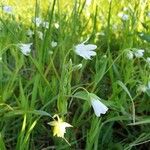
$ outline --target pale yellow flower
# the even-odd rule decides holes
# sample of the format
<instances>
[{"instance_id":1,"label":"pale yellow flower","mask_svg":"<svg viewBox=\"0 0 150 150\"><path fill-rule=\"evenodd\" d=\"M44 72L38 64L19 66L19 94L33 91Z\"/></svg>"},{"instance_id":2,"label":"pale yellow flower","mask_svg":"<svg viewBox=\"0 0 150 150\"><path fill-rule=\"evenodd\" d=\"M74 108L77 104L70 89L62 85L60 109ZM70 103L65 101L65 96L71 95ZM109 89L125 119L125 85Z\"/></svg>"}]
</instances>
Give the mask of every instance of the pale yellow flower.
<instances>
[{"instance_id":1,"label":"pale yellow flower","mask_svg":"<svg viewBox=\"0 0 150 150\"><path fill-rule=\"evenodd\" d=\"M59 117L56 113L53 117L54 121L49 122L48 124L52 126L53 126L53 136L61 137L62 138L66 140L65 141L69 144L67 140L65 139L64 134L66 133L66 127L73 127L73 126L66 122L65 122L60 118Z\"/></svg>"}]
</instances>

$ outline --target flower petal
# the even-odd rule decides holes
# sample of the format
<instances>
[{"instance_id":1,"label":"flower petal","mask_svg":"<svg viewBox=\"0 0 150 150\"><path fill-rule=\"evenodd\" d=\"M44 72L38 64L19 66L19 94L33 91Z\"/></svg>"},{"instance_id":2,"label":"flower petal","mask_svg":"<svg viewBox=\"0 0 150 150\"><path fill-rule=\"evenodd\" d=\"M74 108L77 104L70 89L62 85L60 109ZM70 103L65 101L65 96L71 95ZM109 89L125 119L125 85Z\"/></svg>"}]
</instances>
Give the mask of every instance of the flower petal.
<instances>
[{"instance_id":1,"label":"flower petal","mask_svg":"<svg viewBox=\"0 0 150 150\"><path fill-rule=\"evenodd\" d=\"M97 53L92 50L94 50L98 47L96 45L90 44L84 45L86 44L82 43L80 44L79 44L75 46L75 50L76 54L84 58L85 59L91 59L91 56L95 56L96 54Z\"/></svg>"},{"instance_id":2,"label":"flower petal","mask_svg":"<svg viewBox=\"0 0 150 150\"><path fill-rule=\"evenodd\" d=\"M94 110L96 116L98 117L102 114L105 114L107 112L108 108L102 103L97 99L91 99L91 104Z\"/></svg>"}]
</instances>

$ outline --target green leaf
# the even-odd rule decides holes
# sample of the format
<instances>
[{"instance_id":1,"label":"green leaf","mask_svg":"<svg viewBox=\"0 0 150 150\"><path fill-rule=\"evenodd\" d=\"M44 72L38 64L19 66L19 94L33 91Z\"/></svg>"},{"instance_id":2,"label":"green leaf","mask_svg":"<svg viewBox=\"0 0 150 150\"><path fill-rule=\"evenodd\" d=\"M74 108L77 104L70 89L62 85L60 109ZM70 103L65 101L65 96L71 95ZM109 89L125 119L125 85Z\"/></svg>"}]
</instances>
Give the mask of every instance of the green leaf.
<instances>
[{"instance_id":1,"label":"green leaf","mask_svg":"<svg viewBox=\"0 0 150 150\"><path fill-rule=\"evenodd\" d=\"M130 99L132 104L132 111L133 123L135 123L135 107L132 96L131 95L124 83L120 82L122 81L117 81L117 84L121 86L124 91L126 92Z\"/></svg>"},{"instance_id":2,"label":"green leaf","mask_svg":"<svg viewBox=\"0 0 150 150\"><path fill-rule=\"evenodd\" d=\"M0 132L0 150L6 150L5 144L2 136Z\"/></svg>"},{"instance_id":3,"label":"green leaf","mask_svg":"<svg viewBox=\"0 0 150 150\"><path fill-rule=\"evenodd\" d=\"M74 97L79 98L77 99L88 100L88 93L84 91L78 91L80 92L76 92L74 95Z\"/></svg>"}]
</instances>

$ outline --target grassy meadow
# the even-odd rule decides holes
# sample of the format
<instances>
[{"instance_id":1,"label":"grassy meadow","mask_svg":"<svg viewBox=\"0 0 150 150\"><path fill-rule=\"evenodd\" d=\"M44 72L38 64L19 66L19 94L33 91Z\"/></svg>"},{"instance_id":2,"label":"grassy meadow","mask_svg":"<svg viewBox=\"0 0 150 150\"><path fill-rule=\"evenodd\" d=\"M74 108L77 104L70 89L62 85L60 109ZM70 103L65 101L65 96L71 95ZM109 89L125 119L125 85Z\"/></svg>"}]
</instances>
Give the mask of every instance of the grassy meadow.
<instances>
[{"instance_id":1,"label":"grassy meadow","mask_svg":"<svg viewBox=\"0 0 150 150\"><path fill-rule=\"evenodd\" d=\"M61 0L0 0L0 150L150 150L150 0Z\"/></svg>"}]
</instances>

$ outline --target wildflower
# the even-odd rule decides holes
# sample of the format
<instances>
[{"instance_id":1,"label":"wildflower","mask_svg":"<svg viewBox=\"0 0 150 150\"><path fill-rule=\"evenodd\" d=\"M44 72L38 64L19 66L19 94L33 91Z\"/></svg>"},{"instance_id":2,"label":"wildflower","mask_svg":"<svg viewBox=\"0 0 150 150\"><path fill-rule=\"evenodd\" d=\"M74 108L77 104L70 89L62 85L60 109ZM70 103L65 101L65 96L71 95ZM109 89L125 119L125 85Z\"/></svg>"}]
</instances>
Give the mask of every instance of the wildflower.
<instances>
[{"instance_id":1,"label":"wildflower","mask_svg":"<svg viewBox=\"0 0 150 150\"><path fill-rule=\"evenodd\" d=\"M127 21L129 19L129 15L121 13L118 14L118 15L123 21Z\"/></svg>"},{"instance_id":2,"label":"wildflower","mask_svg":"<svg viewBox=\"0 0 150 150\"><path fill-rule=\"evenodd\" d=\"M100 98L94 94L93 93L89 93L90 95L89 94L90 98L90 101L92 106L94 110L95 115L98 117L100 117L101 114L105 114L107 112L108 108L109 107L105 106L101 101L100 103Z\"/></svg>"},{"instance_id":3,"label":"wildflower","mask_svg":"<svg viewBox=\"0 0 150 150\"><path fill-rule=\"evenodd\" d=\"M133 52L129 50L126 55L128 59L132 60L134 55L133 56Z\"/></svg>"},{"instance_id":4,"label":"wildflower","mask_svg":"<svg viewBox=\"0 0 150 150\"><path fill-rule=\"evenodd\" d=\"M59 24L58 23L54 23L55 28L58 29L59 28Z\"/></svg>"},{"instance_id":5,"label":"wildflower","mask_svg":"<svg viewBox=\"0 0 150 150\"><path fill-rule=\"evenodd\" d=\"M80 56L87 60L87 59L91 59L91 56L95 56L96 54L96 52L94 50L98 47L96 45L92 44L88 44L86 45L84 44L87 40L86 41L82 43L75 46L75 53Z\"/></svg>"},{"instance_id":6,"label":"wildflower","mask_svg":"<svg viewBox=\"0 0 150 150\"><path fill-rule=\"evenodd\" d=\"M146 60L147 64L149 64L150 66L150 57L147 57Z\"/></svg>"},{"instance_id":7,"label":"wildflower","mask_svg":"<svg viewBox=\"0 0 150 150\"><path fill-rule=\"evenodd\" d=\"M144 94L147 90L147 87L144 85L139 85L139 87L137 89L138 92L141 93L143 92Z\"/></svg>"},{"instance_id":8,"label":"wildflower","mask_svg":"<svg viewBox=\"0 0 150 150\"><path fill-rule=\"evenodd\" d=\"M144 50L142 49L138 49L140 50L135 50L134 53L135 57L139 58L143 56Z\"/></svg>"},{"instance_id":9,"label":"wildflower","mask_svg":"<svg viewBox=\"0 0 150 150\"><path fill-rule=\"evenodd\" d=\"M65 122L60 118L59 117L56 113L53 117L54 121L52 121L48 123L49 125L53 126L53 136L61 137L61 138L65 139L66 142L68 143L68 142L65 138L64 135L66 132L66 127L73 127L73 126L66 122Z\"/></svg>"},{"instance_id":10,"label":"wildflower","mask_svg":"<svg viewBox=\"0 0 150 150\"><path fill-rule=\"evenodd\" d=\"M35 34L34 33L32 30L28 29L27 31L27 35L30 37L31 37Z\"/></svg>"},{"instance_id":11,"label":"wildflower","mask_svg":"<svg viewBox=\"0 0 150 150\"><path fill-rule=\"evenodd\" d=\"M43 37L43 33L41 31L37 31L37 33L39 37L39 39L41 39L42 41Z\"/></svg>"},{"instance_id":12,"label":"wildflower","mask_svg":"<svg viewBox=\"0 0 150 150\"><path fill-rule=\"evenodd\" d=\"M12 8L11 6L3 6L3 11L6 13L11 14L13 9Z\"/></svg>"},{"instance_id":13,"label":"wildflower","mask_svg":"<svg viewBox=\"0 0 150 150\"><path fill-rule=\"evenodd\" d=\"M42 25L44 28L48 29L49 27L49 22L43 22Z\"/></svg>"},{"instance_id":14,"label":"wildflower","mask_svg":"<svg viewBox=\"0 0 150 150\"><path fill-rule=\"evenodd\" d=\"M33 22L35 23L38 28L42 22L41 18L37 17L35 18L34 18Z\"/></svg>"},{"instance_id":15,"label":"wildflower","mask_svg":"<svg viewBox=\"0 0 150 150\"><path fill-rule=\"evenodd\" d=\"M21 51L24 55L28 56L31 50L31 47L32 43L27 43L29 44L19 44L19 46L21 50Z\"/></svg>"},{"instance_id":16,"label":"wildflower","mask_svg":"<svg viewBox=\"0 0 150 150\"><path fill-rule=\"evenodd\" d=\"M52 40L51 45L53 48L57 46L57 42L53 41Z\"/></svg>"}]
</instances>

